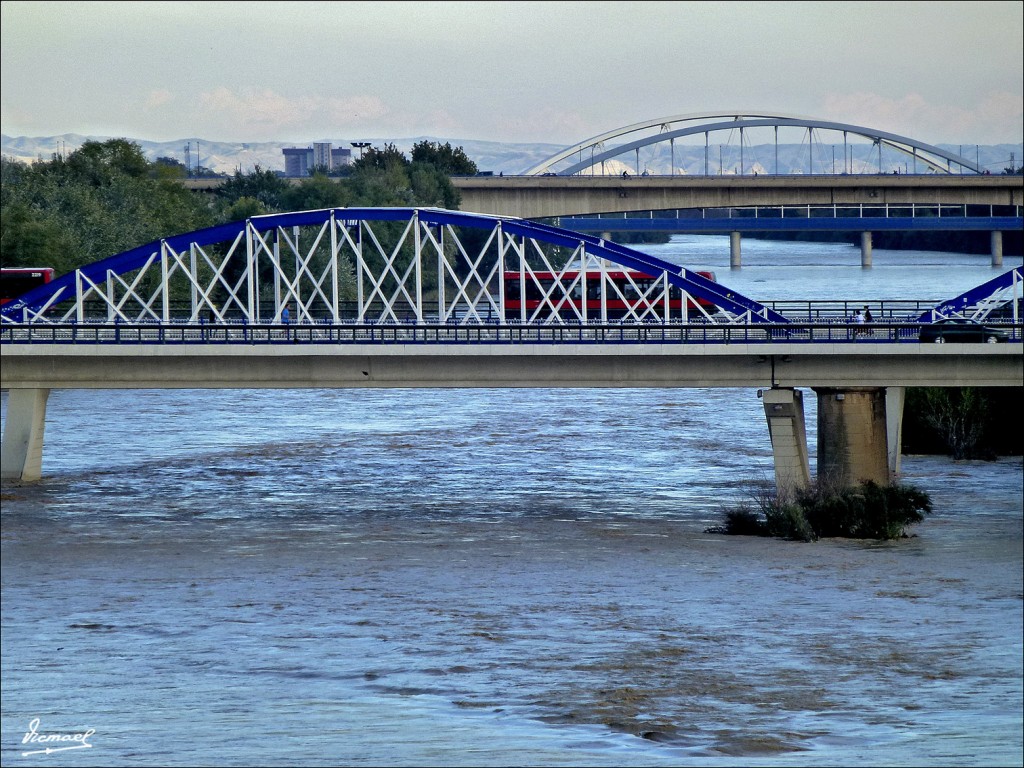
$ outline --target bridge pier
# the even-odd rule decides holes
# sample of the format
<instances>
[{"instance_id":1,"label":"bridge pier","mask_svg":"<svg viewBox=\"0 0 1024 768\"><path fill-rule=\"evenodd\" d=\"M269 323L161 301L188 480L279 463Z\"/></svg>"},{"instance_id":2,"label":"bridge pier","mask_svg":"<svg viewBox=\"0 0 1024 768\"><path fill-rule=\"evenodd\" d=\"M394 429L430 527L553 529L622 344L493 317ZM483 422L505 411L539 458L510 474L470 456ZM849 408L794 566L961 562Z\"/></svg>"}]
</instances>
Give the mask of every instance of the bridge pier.
<instances>
[{"instance_id":1,"label":"bridge pier","mask_svg":"<svg viewBox=\"0 0 1024 768\"><path fill-rule=\"evenodd\" d=\"M737 269L741 267L741 232L730 232L730 267L733 269Z\"/></svg>"},{"instance_id":2,"label":"bridge pier","mask_svg":"<svg viewBox=\"0 0 1024 768\"><path fill-rule=\"evenodd\" d=\"M815 388L818 399L818 419L817 480L827 487L847 487L869 479L886 486L899 474L901 466L901 446L904 387ZM811 484L802 392L787 387L758 391L764 406L774 458L776 487L779 498L784 499Z\"/></svg>"},{"instance_id":3,"label":"bridge pier","mask_svg":"<svg viewBox=\"0 0 1024 768\"><path fill-rule=\"evenodd\" d=\"M9 389L6 418L0 453L0 478L7 480L34 481L41 479L41 468L46 405L50 389Z\"/></svg>"},{"instance_id":4,"label":"bridge pier","mask_svg":"<svg viewBox=\"0 0 1024 768\"><path fill-rule=\"evenodd\" d=\"M788 388L773 388L760 391L767 420L773 453L777 493L780 498L791 497L796 491L808 487L811 483L802 395L800 390Z\"/></svg>"},{"instance_id":5,"label":"bridge pier","mask_svg":"<svg viewBox=\"0 0 1024 768\"><path fill-rule=\"evenodd\" d=\"M896 477L901 473L902 443L902 426L905 398L905 387L897 387L893 386L885 388L885 406L889 472L892 479Z\"/></svg>"},{"instance_id":6,"label":"bridge pier","mask_svg":"<svg viewBox=\"0 0 1024 768\"><path fill-rule=\"evenodd\" d=\"M889 448L890 434L898 434L899 427L890 428L886 415L887 395L884 387L816 388L818 400L818 458L817 473L819 483L834 487L848 487L864 481L873 481L883 485L889 484L891 480L890 466L893 461L893 452L899 452L898 442ZM902 399L902 394L894 394L894 405Z\"/></svg>"},{"instance_id":7,"label":"bridge pier","mask_svg":"<svg viewBox=\"0 0 1024 768\"><path fill-rule=\"evenodd\" d=\"M861 264L862 268L868 268L872 266L872 232L868 231L861 232Z\"/></svg>"},{"instance_id":8,"label":"bridge pier","mask_svg":"<svg viewBox=\"0 0 1024 768\"><path fill-rule=\"evenodd\" d=\"M1003 240L1001 231L996 230L991 232L990 242L991 264L994 267L1001 267L1003 264Z\"/></svg>"}]
</instances>

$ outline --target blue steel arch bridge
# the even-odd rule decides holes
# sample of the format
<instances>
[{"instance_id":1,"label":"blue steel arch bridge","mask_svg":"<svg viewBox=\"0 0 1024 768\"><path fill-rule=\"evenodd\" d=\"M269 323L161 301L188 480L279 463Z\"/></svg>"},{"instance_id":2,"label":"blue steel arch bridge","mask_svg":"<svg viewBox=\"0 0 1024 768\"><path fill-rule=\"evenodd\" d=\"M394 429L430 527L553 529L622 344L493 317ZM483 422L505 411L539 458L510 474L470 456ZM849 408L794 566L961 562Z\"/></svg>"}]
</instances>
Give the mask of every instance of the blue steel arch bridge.
<instances>
[{"instance_id":1,"label":"blue steel arch bridge","mask_svg":"<svg viewBox=\"0 0 1024 768\"><path fill-rule=\"evenodd\" d=\"M4 341L18 340L12 328L83 325L170 324L188 326L332 325L465 326L496 324L523 326L650 325L696 325L703 328L789 326L812 318L786 313L728 288L710 276L595 236L521 219L431 208L333 208L266 215L162 239L85 266L30 291L0 308ZM1019 323L1023 272L1018 266L965 293L901 318L903 323L925 323L948 315L983 321L998 309L1009 323ZM807 340L836 341L834 333L807 335ZM892 329L882 340L908 340Z\"/></svg>"}]
</instances>

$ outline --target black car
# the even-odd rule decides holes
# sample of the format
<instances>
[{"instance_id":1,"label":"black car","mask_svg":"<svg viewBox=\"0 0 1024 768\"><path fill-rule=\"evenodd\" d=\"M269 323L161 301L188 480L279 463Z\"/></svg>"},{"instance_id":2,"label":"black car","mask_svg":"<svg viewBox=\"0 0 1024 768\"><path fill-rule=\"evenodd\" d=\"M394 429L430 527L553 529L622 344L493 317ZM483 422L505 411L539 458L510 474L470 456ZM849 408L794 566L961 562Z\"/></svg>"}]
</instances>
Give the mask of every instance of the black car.
<instances>
[{"instance_id":1,"label":"black car","mask_svg":"<svg viewBox=\"0 0 1024 768\"><path fill-rule=\"evenodd\" d=\"M919 338L921 342L943 343L948 342L986 342L991 343L1008 341L1008 332L1003 329L987 326L964 318L953 317L941 319L935 322L921 327Z\"/></svg>"}]
</instances>

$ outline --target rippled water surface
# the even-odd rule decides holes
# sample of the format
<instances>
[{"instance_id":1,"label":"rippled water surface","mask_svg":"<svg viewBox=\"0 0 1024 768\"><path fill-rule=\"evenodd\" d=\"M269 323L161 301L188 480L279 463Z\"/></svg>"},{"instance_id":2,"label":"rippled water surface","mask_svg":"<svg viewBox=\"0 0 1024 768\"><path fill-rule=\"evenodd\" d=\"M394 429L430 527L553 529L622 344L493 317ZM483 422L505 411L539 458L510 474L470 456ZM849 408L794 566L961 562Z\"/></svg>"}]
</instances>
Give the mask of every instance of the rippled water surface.
<instances>
[{"instance_id":1,"label":"rippled water surface","mask_svg":"<svg viewBox=\"0 0 1024 768\"><path fill-rule=\"evenodd\" d=\"M956 462L941 457L905 456L904 478L930 493L936 510L905 540L889 543L825 540L810 544L705 534L725 505L750 496L750 481L773 476L762 406L754 390L498 390L54 391L48 405L43 482L2 489L2 765L1022 765L1022 461ZM948 298L995 275L986 257L876 251L874 268L862 271L856 247L744 242L744 269L728 270L728 238L678 238L653 253L718 272L718 279L755 298ZM35 718L38 733L73 734L92 729L90 749L24 754L67 742L24 742ZM814 452L814 396L805 397Z\"/></svg>"}]
</instances>

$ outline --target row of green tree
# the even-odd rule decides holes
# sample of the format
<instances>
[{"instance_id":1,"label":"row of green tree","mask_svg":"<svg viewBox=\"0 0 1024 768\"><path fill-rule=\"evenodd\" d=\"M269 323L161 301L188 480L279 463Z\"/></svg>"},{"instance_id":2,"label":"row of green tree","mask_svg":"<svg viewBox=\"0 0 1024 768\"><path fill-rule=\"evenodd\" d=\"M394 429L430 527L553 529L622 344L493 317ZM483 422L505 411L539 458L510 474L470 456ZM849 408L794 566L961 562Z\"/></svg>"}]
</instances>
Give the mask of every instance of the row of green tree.
<instances>
[{"instance_id":1,"label":"row of green tree","mask_svg":"<svg viewBox=\"0 0 1024 768\"><path fill-rule=\"evenodd\" d=\"M55 155L51 160L28 164L4 158L0 167L0 267L53 267L59 274L158 239L263 214L346 206L387 207L435 206L457 210L461 196L450 180L451 175L474 175L478 168L462 149L427 141L415 144L408 158L391 143L379 149L371 148L353 162L344 178L329 179L321 172L295 183L259 166L249 173L238 172L209 195L188 191L181 182L188 170L172 157L148 161L138 144L123 138L101 142L90 141L66 157Z\"/></svg>"}]
</instances>

